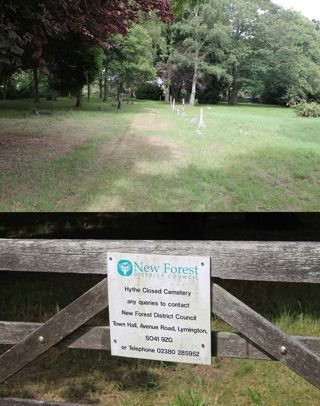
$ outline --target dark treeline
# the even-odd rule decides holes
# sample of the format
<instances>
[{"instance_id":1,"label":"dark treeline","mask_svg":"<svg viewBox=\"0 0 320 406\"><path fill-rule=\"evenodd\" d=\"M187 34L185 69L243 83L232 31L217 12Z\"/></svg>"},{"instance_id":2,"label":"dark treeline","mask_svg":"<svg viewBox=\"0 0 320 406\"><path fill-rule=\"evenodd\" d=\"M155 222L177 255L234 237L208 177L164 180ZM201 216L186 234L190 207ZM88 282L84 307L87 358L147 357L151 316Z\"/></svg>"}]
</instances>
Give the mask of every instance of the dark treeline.
<instances>
[{"instance_id":1,"label":"dark treeline","mask_svg":"<svg viewBox=\"0 0 320 406\"><path fill-rule=\"evenodd\" d=\"M104 102L112 95L120 108L123 95L158 99L162 96L168 103L170 94L178 100L186 99L192 106L196 103L214 103L224 100L233 105L242 100L281 104L295 103L304 100L317 102L320 98L320 39L319 22L309 20L297 12L279 7L270 0L193 0L121 2L115 1L67 2L63 0L39 3L10 0L0 6L0 81L2 98L34 97L37 101L40 96L54 99L57 95L77 97L77 106L80 107L84 86L89 100L94 90ZM161 89L155 79L160 79Z\"/></svg>"}]
</instances>

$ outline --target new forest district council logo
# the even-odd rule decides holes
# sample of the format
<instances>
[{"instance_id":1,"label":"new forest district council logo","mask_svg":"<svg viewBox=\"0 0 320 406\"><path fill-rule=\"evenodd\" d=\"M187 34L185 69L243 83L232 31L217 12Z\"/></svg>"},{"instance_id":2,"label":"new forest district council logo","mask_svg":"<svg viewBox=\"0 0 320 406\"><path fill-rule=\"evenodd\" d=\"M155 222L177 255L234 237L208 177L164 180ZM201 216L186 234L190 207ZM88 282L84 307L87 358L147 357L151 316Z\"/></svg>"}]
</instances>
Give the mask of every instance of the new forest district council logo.
<instances>
[{"instance_id":1,"label":"new forest district council logo","mask_svg":"<svg viewBox=\"0 0 320 406\"><path fill-rule=\"evenodd\" d=\"M118 273L122 276L127 277L132 275L133 271L133 266L131 262L132 261L124 260L120 260L118 263L117 270L118 268Z\"/></svg>"}]
</instances>

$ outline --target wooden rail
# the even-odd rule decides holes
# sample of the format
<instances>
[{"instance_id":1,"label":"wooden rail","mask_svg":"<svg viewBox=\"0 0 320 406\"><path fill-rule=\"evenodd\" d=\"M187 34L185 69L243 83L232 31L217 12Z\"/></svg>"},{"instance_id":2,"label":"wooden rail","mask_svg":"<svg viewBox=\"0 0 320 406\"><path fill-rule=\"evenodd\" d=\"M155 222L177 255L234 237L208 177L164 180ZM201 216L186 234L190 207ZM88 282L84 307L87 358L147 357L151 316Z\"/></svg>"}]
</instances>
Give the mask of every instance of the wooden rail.
<instances>
[{"instance_id":1,"label":"wooden rail","mask_svg":"<svg viewBox=\"0 0 320 406\"><path fill-rule=\"evenodd\" d=\"M220 332L212 331L212 356L217 357L222 357L246 359L274 360L274 357L263 351L248 339L244 336L238 333ZM82 327L59 343L58 346L74 349L111 350L110 335L110 330L108 326L96 326L94 327ZM33 333L43 326L43 323L9 322L0 322L0 343L7 345L14 345L25 339L29 334ZM292 336L293 339L302 344L318 355L320 356L320 337Z\"/></svg>"},{"instance_id":2,"label":"wooden rail","mask_svg":"<svg viewBox=\"0 0 320 406\"><path fill-rule=\"evenodd\" d=\"M107 264L106 251L137 253L141 252L168 255L195 255L211 257L211 275L216 278L261 281L320 283L320 242L268 242L216 241L165 241L107 240L18 240L2 239L0 245L0 271L43 272L91 274L105 275L107 271Z\"/></svg>"}]
</instances>

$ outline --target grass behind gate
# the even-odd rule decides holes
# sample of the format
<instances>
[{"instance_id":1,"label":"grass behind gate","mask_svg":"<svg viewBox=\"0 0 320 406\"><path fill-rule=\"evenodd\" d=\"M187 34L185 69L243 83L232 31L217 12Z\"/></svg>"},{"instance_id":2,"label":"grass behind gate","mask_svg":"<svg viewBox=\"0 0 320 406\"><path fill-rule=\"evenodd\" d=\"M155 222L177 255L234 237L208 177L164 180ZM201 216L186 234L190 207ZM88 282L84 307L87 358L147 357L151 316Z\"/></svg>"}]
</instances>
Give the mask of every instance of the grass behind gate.
<instances>
[{"instance_id":1,"label":"grass behind gate","mask_svg":"<svg viewBox=\"0 0 320 406\"><path fill-rule=\"evenodd\" d=\"M200 134L196 131L201 107L186 107L186 116L176 116L168 106L159 102L135 101L133 105L124 103L122 111L117 111L110 103L104 104L97 99L85 104L83 111L75 111L72 100L62 99L55 102L42 101L36 108L52 114L35 117L30 114L35 105L30 101L0 101L0 211L244 211L318 211L320 207L320 118L299 118L292 109L271 106L243 105L232 107L226 105L204 106L205 127Z\"/></svg>"},{"instance_id":2,"label":"grass behind gate","mask_svg":"<svg viewBox=\"0 0 320 406\"><path fill-rule=\"evenodd\" d=\"M211 367L169 363L111 357L109 352L89 350L71 350L54 348L0 387L0 397L20 397L84 403L98 403L102 405L125 406L154 406L158 405L175 406L245 406L252 405L281 406L318 406L320 398L319 391L278 362L238 360L214 358ZM60 275L52 275L0 273L0 320L31 321L45 321L91 286L98 282L99 277ZM227 288L238 297L290 334L320 336L320 287L300 284L283 284L240 282L225 283ZM106 325L108 316L106 310L94 319L91 324ZM233 331L230 327L216 319L213 323L213 329L224 331ZM3 352L5 347L0 347Z\"/></svg>"}]
</instances>

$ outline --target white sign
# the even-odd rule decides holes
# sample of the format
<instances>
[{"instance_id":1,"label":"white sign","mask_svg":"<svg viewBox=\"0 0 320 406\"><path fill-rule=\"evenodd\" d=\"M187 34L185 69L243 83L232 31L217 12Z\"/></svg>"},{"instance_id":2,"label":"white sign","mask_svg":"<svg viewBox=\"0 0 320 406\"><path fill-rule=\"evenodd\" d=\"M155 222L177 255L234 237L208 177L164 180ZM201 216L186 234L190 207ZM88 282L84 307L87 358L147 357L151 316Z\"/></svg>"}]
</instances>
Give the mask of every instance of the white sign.
<instances>
[{"instance_id":1,"label":"white sign","mask_svg":"<svg viewBox=\"0 0 320 406\"><path fill-rule=\"evenodd\" d=\"M206 257L150 255L108 252L108 282L111 348L112 355L136 358L211 365L211 317L210 294L210 258Z\"/></svg>"}]
</instances>

